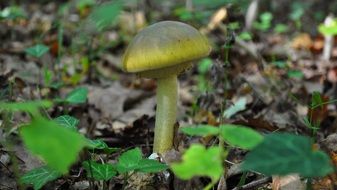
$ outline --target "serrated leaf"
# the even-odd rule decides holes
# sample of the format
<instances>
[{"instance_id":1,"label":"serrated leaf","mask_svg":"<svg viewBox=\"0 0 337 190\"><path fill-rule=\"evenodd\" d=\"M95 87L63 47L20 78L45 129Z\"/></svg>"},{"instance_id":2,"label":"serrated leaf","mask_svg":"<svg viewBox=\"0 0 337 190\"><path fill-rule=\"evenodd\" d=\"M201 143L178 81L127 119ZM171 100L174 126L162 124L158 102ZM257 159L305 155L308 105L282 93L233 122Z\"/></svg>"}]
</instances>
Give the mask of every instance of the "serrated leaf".
<instances>
[{"instance_id":1,"label":"serrated leaf","mask_svg":"<svg viewBox=\"0 0 337 190\"><path fill-rule=\"evenodd\" d=\"M41 189L47 182L52 181L60 177L63 174L61 174L55 170L48 168L50 167L44 166L43 167L32 169L34 170L31 170L25 174L20 178L20 181L25 184L32 184L35 190Z\"/></svg>"},{"instance_id":2,"label":"serrated leaf","mask_svg":"<svg viewBox=\"0 0 337 190\"><path fill-rule=\"evenodd\" d=\"M97 139L95 140L89 140L89 148L93 149L93 150L97 149L99 150L103 150L105 153L110 154L119 150L121 149L119 148L112 148L107 145L104 141Z\"/></svg>"},{"instance_id":3,"label":"serrated leaf","mask_svg":"<svg viewBox=\"0 0 337 190\"><path fill-rule=\"evenodd\" d=\"M263 141L263 136L261 135L257 132L249 128L237 125L228 124L220 126L220 136L227 142L231 145L245 149L251 149L253 148Z\"/></svg>"},{"instance_id":4,"label":"serrated leaf","mask_svg":"<svg viewBox=\"0 0 337 190\"><path fill-rule=\"evenodd\" d=\"M159 172L167 169L168 167L167 165L159 162L160 161L149 159L141 159L138 164L138 169L137 167L136 171L148 173Z\"/></svg>"},{"instance_id":5,"label":"serrated leaf","mask_svg":"<svg viewBox=\"0 0 337 190\"><path fill-rule=\"evenodd\" d=\"M182 163L175 163L171 164L171 168L175 175L184 180L187 180L195 176L206 176L210 177L213 181L217 181L223 173L223 170L219 147L211 147L207 149L203 146L199 144L194 144L185 152L182 158Z\"/></svg>"},{"instance_id":6,"label":"serrated leaf","mask_svg":"<svg viewBox=\"0 0 337 190\"><path fill-rule=\"evenodd\" d=\"M77 131L77 126L79 122L79 120L71 116L67 115L63 115L61 116L60 116L54 119L54 120L62 126L71 130L76 131Z\"/></svg>"},{"instance_id":7,"label":"serrated leaf","mask_svg":"<svg viewBox=\"0 0 337 190\"><path fill-rule=\"evenodd\" d=\"M193 126L187 127L183 127L179 129L179 130L188 135L193 136L202 136L217 135L219 132L219 128L213 126L207 125L198 125L194 127Z\"/></svg>"},{"instance_id":8,"label":"serrated leaf","mask_svg":"<svg viewBox=\"0 0 337 190\"><path fill-rule=\"evenodd\" d=\"M89 17L95 24L98 30L102 30L111 25L115 23L123 7L123 1L114 1L112 2L104 3L94 8L92 12L89 16Z\"/></svg>"},{"instance_id":9,"label":"serrated leaf","mask_svg":"<svg viewBox=\"0 0 337 190\"><path fill-rule=\"evenodd\" d=\"M242 165L242 170L253 170L264 174L268 176L275 175L285 175L293 173L297 173L304 177L321 177L327 175L333 171L329 158L323 151L313 151L311 141L308 137L285 133L273 133L265 137L262 143L257 146L249 153L247 155Z\"/></svg>"},{"instance_id":10,"label":"serrated leaf","mask_svg":"<svg viewBox=\"0 0 337 190\"><path fill-rule=\"evenodd\" d=\"M136 149L132 149L125 152L119 157L116 167L119 173L125 173L131 171L132 171L138 168L138 164L141 159L142 161L142 154L140 149L138 148L134 148Z\"/></svg>"},{"instance_id":11,"label":"serrated leaf","mask_svg":"<svg viewBox=\"0 0 337 190\"><path fill-rule=\"evenodd\" d=\"M25 51L27 54L37 58L39 58L49 51L49 47L42 44L38 44L34 46L29 48L25 49Z\"/></svg>"},{"instance_id":12,"label":"serrated leaf","mask_svg":"<svg viewBox=\"0 0 337 190\"><path fill-rule=\"evenodd\" d=\"M72 91L68 94L67 95L65 99L65 102L74 104L81 103L85 103L87 99L88 91L88 89L84 87L81 87L77 88Z\"/></svg>"},{"instance_id":13,"label":"serrated leaf","mask_svg":"<svg viewBox=\"0 0 337 190\"><path fill-rule=\"evenodd\" d=\"M89 164L89 161L85 161L84 163L83 161L83 166L87 172L87 176L90 177L92 177L96 180L108 180L115 176L116 176L117 173L113 165L109 164L100 164L93 161L92 160ZM91 175L92 172L92 176Z\"/></svg>"},{"instance_id":14,"label":"serrated leaf","mask_svg":"<svg viewBox=\"0 0 337 190\"><path fill-rule=\"evenodd\" d=\"M41 157L45 161L46 161L49 167L56 170L61 173L67 173L69 167L76 161L78 154L83 147L87 145L87 141L83 136L76 132L67 129L61 126L55 122L47 120L41 117L33 119L31 123L20 127L20 134L26 147L33 153Z\"/></svg>"},{"instance_id":15,"label":"serrated leaf","mask_svg":"<svg viewBox=\"0 0 337 190\"><path fill-rule=\"evenodd\" d=\"M239 99L234 103L235 104L231 106L226 110L225 110L223 115L224 115L225 118L229 118L236 114L237 112L242 111L246 109L246 105L247 101L246 98L243 97Z\"/></svg>"}]
</instances>

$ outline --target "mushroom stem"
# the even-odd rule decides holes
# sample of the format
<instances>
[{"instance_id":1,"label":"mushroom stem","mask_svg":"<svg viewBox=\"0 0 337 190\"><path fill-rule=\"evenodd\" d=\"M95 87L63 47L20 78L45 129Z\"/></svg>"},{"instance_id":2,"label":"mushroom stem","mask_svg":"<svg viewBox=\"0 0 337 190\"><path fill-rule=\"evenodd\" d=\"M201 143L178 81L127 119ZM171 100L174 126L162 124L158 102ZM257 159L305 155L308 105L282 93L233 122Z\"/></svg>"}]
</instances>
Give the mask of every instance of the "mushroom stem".
<instances>
[{"instance_id":1,"label":"mushroom stem","mask_svg":"<svg viewBox=\"0 0 337 190\"><path fill-rule=\"evenodd\" d=\"M177 92L178 88L177 75L171 75L164 78L157 78L157 100L156 115L154 139L153 151L160 154L164 153L172 148L173 142L174 130L174 126L176 121L177 105L178 94Z\"/></svg>"}]
</instances>

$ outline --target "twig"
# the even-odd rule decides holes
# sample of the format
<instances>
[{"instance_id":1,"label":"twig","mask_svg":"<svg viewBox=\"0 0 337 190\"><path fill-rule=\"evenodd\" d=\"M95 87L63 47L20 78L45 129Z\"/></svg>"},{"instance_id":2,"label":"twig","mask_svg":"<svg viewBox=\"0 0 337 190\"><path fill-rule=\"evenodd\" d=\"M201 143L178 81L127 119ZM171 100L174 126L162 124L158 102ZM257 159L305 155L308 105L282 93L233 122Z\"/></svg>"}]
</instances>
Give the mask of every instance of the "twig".
<instances>
[{"instance_id":1,"label":"twig","mask_svg":"<svg viewBox=\"0 0 337 190\"><path fill-rule=\"evenodd\" d=\"M226 180L224 176L225 175L222 175L219 181L217 188L217 190L227 190L227 185Z\"/></svg>"},{"instance_id":2,"label":"twig","mask_svg":"<svg viewBox=\"0 0 337 190\"><path fill-rule=\"evenodd\" d=\"M236 187L233 189L231 190L239 190L252 189L256 189L256 187L260 186L268 182L271 182L272 178L270 177L265 177L261 179L259 179L257 180L247 184L240 187Z\"/></svg>"}]
</instances>

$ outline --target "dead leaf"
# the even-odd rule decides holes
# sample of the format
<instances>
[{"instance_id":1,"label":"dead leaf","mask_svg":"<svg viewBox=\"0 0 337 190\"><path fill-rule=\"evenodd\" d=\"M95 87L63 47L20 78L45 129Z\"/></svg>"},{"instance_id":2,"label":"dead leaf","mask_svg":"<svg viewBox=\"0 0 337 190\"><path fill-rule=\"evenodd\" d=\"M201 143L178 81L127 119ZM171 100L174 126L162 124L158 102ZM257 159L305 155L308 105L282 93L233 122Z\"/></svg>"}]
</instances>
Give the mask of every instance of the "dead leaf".
<instances>
[{"instance_id":1,"label":"dead leaf","mask_svg":"<svg viewBox=\"0 0 337 190\"><path fill-rule=\"evenodd\" d=\"M291 47L295 49L310 49L311 46L312 48L313 42L309 34L305 33L302 33L298 35L292 40L291 45Z\"/></svg>"},{"instance_id":2,"label":"dead leaf","mask_svg":"<svg viewBox=\"0 0 337 190\"><path fill-rule=\"evenodd\" d=\"M207 28L205 28L201 29L202 34L203 33L207 33L214 30L215 29L227 18L227 13L228 15L226 7L221 7L223 8L218 9L212 16L210 21L207 26Z\"/></svg>"},{"instance_id":3,"label":"dead leaf","mask_svg":"<svg viewBox=\"0 0 337 190\"><path fill-rule=\"evenodd\" d=\"M306 186L300 179L300 176L297 174L290 174L292 175L282 176L273 176L272 179L272 189L275 190L304 190Z\"/></svg>"},{"instance_id":4,"label":"dead leaf","mask_svg":"<svg viewBox=\"0 0 337 190\"><path fill-rule=\"evenodd\" d=\"M134 121L138 119L143 115L154 116L155 98L152 92L145 91L126 88L121 86L119 82L114 82L109 88L105 88L90 86L89 88L88 101L89 105L92 105L99 113L98 115L94 113L89 113L100 120L104 120L113 121L112 125L118 128L122 128L128 125L131 125Z\"/></svg>"}]
</instances>

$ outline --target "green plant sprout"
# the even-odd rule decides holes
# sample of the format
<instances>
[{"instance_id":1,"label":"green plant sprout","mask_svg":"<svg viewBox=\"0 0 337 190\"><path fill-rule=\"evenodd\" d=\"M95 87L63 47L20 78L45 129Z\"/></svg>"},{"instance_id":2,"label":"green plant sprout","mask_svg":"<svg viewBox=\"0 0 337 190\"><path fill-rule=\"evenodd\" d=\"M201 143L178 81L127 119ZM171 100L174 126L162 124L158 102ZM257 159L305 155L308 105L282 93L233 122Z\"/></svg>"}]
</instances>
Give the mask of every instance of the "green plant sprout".
<instances>
[{"instance_id":1,"label":"green plant sprout","mask_svg":"<svg viewBox=\"0 0 337 190\"><path fill-rule=\"evenodd\" d=\"M208 190L212 188L217 182L224 173L223 163L227 155L227 151L223 148L223 143L219 143L219 146L212 146L207 149L202 145L198 144L191 145L184 154L181 162L174 163L170 165L173 172L180 178L185 180L190 179L195 176L205 176L211 178L211 182L203 190ZM244 149L251 149L261 142L263 139L262 135L250 129L242 126L227 124L217 127L206 125L188 126L180 128L182 132L190 136L217 136L221 141L225 141L231 146L240 147Z\"/></svg>"},{"instance_id":2,"label":"green plant sprout","mask_svg":"<svg viewBox=\"0 0 337 190\"><path fill-rule=\"evenodd\" d=\"M217 127L208 125L204 125L188 126L180 128L181 132L185 133L186 135L203 137L208 136L214 136L222 140L230 146L226 148L219 143L219 146L211 146L206 149L204 145L196 144L190 146L185 152L181 162L173 163L170 166L175 175L182 179L186 180L196 176L205 176L211 178L211 183L204 188L206 190L210 189L216 184L220 177L224 172L223 164L227 154L227 148L234 147L250 150L242 164L241 169L244 173L254 171L259 172L267 176L278 175L285 175L293 173L297 173L304 177L319 177L324 176L332 172L333 168L328 157L324 152L312 150L312 141L308 137L286 133L274 133L263 136L257 132L249 128L242 126L229 124L225 124ZM243 182L245 174L242 175L241 182L241 186Z\"/></svg>"},{"instance_id":3,"label":"green plant sprout","mask_svg":"<svg viewBox=\"0 0 337 190\"><path fill-rule=\"evenodd\" d=\"M273 18L273 15L269 12L265 12L261 14L259 18L260 20L258 23L257 21L253 23L253 26L254 28L263 32L265 32L271 28L271 22Z\"/></svg>"},{"instance_id":4,"label":"green plant sprout","mask_svg":"<svg viewBox=\"0 0 337 190\"><path fill-rule=\"evenodd\" d=\"M9 19L14 20L20 18L27 18L27 14L25 12L21 7L15 6L9 6L11 7L7 7L0 11L0 20L7 19Z\"/></svg>"},{"instance_id":5,"label":"green plant sprout","mask_svg":"<svg viewBox=\"0 0 337 190\"><path fill-rule=\"evenodd\" d=\"M36 45L25 49L26 54L27 54L34 57L39 59L45 54L49 51L49 47L44 45L45 44L38 44ZM44 84L47 86L49 86L51 83L53 77L53 73L46 67L43 68Z\"/></svg>"},{"instance_id":6,"label":"green plant sprout","mask_svg":"<svg viewBox=\"0 0 337 190\"><path fill-rule=\"evenodd\" d=\"M149 173L153 173L162 171L167 169L168 167L167 165L159 162L159 161L151 159L143 158L140 148L135 148L125 152L120 155L116 164L102 163L97 163L94 161L89 160L82 163L82 164L87 172L87 176L96 180L103 181L107 181L118 174L124 176L124 180L128 178L136 172ZM110 188L104 185L103 189L108 189Z\"/></svg>"},{"instance_id":7,"label":"green plant sprout","mask_svg":"<svg viewBox=\"0 0 337 190\"><path fill-rule=\"evenodd\" d=\"M337 99L330 100L325 102L323 101L321 93L317 91L314 91L312 94L311 102L309 103L308 107L311 111L309 117L307 116L306 115L303 119L304 124L309 128L312 130L312 135L313 137L316 135L317 131L320 127L320 122L323 122L321 121L313 121L313 112L314 110L318 108L322 109L324 105L335 103L337 102ZM289 94L289 95L292 99L298 103L300 103L300 102L297 97L296 98L293 94Z\"/></svg>"},{"instance_id":8,"label":"green plant sprout","mask_svg":"<svg viewBox=\"0 0 337 190\"><path fill-rule=\"evenodd\" d=\"M198 70L199 74L197 80L198 78L198 88L200 92L204 92L212 90L211 87L210 83L209 85L209 80L207 78L207 74L211 68L212 64L213 64L212 60L208 58L203 58L198 65Z\"/></svg>"},{"instance_id":9,"label":"green plant sprout","mask_svg":"<svg viewBox=\"0 0 337 190\"><path fill-rule=\"evenodd\" d=\"M289 18L295 22L295 25L298 30L300 30L301 26L302 26L301 19L303 16L305 12L305 9L308 8L309 4L305 3L299 2L296 1L291 4L291 11L289 15Z\"/></svg>"},{"instance_id":10,"label":"green plant sprout","mask_svg":"<svg viewBox=\"0 0 337 190\"><path fill-rule=\"evenodd\" d=\"M280 34L287 32L289 29L289 27L287 25L283 24L277 24L274 28L274 32Z\"/></svg>"},{"instance_id":11,"label":"green plant sprout","mask_svg":"<svg viewBox=\"0 0 337 190\"><path fill-rule=\"evenodd\" d=\"M79 120L69 115L62 115L52 120L45 118L40 111L41 108L49 108L53 105L52 101L33 101L29 102L11 103L0 102L0 113L9 112L26 112L30 114L32 119L29 123L25 124L20 127L20 135L25 145L29 151L39 156L47 165L32 170L23 175L19 180L24 184L32 184L35 190L40 189L48 182L56 179L67 173L70 166L77 160L79 152L85 147L91 152L102 151L106 154L110 154L119 150L118 148L110 148L107 144L100 140L91 140L84 137L78 132L77 127ZM91 176L97 180L105 179L109 179L118 173L121 174L131 171L148 173L161 171L167 169L167 166L155 160L143 159L139 149L133 149L122 154L116 166L106 164L90 163L95 175ZM87 89L82 87L73 90L63 99L58 99L54 102L73 104L77 104L85 102L87 98ZM88 170L88 165L84 163L84 167ZM106 172L103 176L102 171Z\"/></svg>"}]
</instances>

